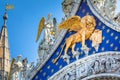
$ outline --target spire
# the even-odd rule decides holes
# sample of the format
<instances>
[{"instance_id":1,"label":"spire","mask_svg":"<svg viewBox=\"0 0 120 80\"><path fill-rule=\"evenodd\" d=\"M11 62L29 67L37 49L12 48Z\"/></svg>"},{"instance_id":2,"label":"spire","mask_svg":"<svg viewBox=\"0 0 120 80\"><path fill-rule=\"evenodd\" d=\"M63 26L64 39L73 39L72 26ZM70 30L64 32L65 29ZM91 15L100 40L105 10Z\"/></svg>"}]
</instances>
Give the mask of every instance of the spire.
<instances>
[{"instance_id":1,"label":"spire","mask_svg":"<svg viewBox=\"0 0 120 80\"><path fill-rule=\"evenodd\" d=\"M0 80L7 80L8 79L8 75L10 71L10 53L9 46L8 35L7 24L6 26L7 22L8 16L7 14L8 10L15 8L13 7L15 6L11 5L6 4L5 14L4 14L3 18L4 22L0 33L0 65L1 63L0 68L0 73L1 71L0 77L1 75Z\"/></svg>"},{"instance_id":2,"label":"spire","mask_svg":"<svg viewBox=\"0 0 120 80\"><path fill-rule=\"evenodd\" d=\"M7 12L8 11L6 11L3 17L4 22L1 30L1 32L0 36L1 34L0 39L2 41L4 41L6 39L3 40L3 37L7 37L8 35L7 29L7 25L6 25L8 17ZM6 28L6 29L5 30L5 28Z\"/></svg>"},{"instance_id":3,"label":"spire","mask_svg":"<svg viewBox=\"0 0 120 80\"><path fill-rule=\"evenodd\" d=\"M1 36L0 37L2 38L0 38L2 45L3 46L9 48L8 41L8 34L7 25L6 25L8 17L7 13L6 11L3 17L4 22L2 28L1 32Z\"/></svg>"},{"instance_id":4,"label":"spire","mask_svg":"<svg viewBox=\"0 0 120 80\"><path fill-rule=\"evenodd\" d=\"M1 73L2 79L0 80L6 80L8 76L10 69L10 54L9 47L8 36L8 32L6 23L8 18L7 11L6 11L3 17L4 22L1 30L0 39L0 58L3 62L2 61L2 66L0 66L0 67L2 71L2 75ZM0 64L1 64L1 63L0 62Z\"/></svg>"}]
</instances>

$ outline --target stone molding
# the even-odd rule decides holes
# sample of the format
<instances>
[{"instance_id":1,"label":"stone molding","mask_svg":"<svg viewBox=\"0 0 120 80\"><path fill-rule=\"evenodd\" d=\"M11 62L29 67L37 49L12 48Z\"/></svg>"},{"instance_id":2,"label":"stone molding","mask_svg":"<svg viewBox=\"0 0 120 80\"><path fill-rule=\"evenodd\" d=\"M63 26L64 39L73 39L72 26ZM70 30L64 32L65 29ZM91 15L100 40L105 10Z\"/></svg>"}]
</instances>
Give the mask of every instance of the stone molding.
<instances>
[{"instance_id":1,"label":"stone molding","mask_svg":"<svg viewBox=\"0 0 120 80\"><path fill-rule=\"evenodd\" d=\"M60 70L48 79L49 80L83 80L92 79L90 78L105 76L103 77L107 76L110 77L108 76L116 77L120 78L120 52L114 51L110 51L106 52L102 52L95 54L92 55L84 58L82 59L80 59L66 66L62 69Z\"/></svg>"}]
</instances>

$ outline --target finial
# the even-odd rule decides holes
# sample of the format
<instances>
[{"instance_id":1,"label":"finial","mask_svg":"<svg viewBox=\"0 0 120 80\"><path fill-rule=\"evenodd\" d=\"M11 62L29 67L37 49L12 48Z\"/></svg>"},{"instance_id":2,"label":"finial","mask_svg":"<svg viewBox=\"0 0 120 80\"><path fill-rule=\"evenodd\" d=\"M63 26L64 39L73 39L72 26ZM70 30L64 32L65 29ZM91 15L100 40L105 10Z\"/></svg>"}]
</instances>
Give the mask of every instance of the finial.
<instances>
[{"instance_id":1,"label":"finial","mask_svg":"<svg viewBox=\"0 0 120 80\"><path fill-rule=\"evenodd\" d=\"M8 3L6 3L5 13L3 17L4 21L4 25L2 26L6 26L6 22L8 18L8 16L7 11L14 8L14 6L12 5L8 5Z\"/></svg>"},{"instance_id":2,"label":"finial","mask_svg":"<svg viewBox=\"0 0 120 80\"><path fill-rule=\"evenodd\" d=\"M4 21L4 26L6 26L6 22L8 18L7 12L6 11L3 17Z\"/></svg>"},{"instance_id":3,"label":"finial","mask_svg":"<svg viewBox=\"0 0 120 80\"><path fill-rule=\"evenodd\" d=\"M8 18L7 12L6 11L3 17L3 19L7 20Z\"/></svg>"}]
</instances>

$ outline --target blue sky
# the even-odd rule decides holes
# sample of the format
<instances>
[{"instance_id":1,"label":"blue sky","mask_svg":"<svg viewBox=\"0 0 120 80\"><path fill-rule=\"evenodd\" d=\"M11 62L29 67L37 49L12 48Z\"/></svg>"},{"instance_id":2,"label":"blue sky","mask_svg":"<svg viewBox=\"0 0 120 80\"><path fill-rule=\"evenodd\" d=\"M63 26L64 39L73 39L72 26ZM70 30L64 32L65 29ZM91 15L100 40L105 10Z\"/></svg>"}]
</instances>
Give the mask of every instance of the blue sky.
<instances>
[{"instance_id":1,"label":"blue sky","mask_svg":"<svg viewBox=\"0 0 120 80\"><path fill-rule=\"evenodd\" d=\"M0 30L3 24L3 18L2 18L4 14L5 10L5 6L6 2L9 4L13 4L15 8L12 10L8 11L8 18L9 16L7 23L8 30L9 44L10 48L11 58L14 57L19 56L17 55L22 55L23 58L28 58L29 62L36 61L36 60L38 57L37 51L38 49L38 45L40 41L40 39L38 43L35 42L37 33L37 31L40 19L44 16L45 18L50 12L54 17L58 18L57 19L59 23L64 15L62 11L62 9L61 2L64 0L0 0Z\"/></svg>"}]
</instances>

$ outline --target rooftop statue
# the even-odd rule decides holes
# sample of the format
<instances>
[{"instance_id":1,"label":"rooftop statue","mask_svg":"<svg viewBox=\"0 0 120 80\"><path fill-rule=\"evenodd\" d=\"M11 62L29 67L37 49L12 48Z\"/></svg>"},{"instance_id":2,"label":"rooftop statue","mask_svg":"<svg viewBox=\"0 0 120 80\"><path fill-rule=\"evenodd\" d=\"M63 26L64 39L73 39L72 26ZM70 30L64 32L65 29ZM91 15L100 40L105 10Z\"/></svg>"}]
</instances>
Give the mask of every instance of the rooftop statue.
<instances>
[{"instance_id":1,"label":"rooftop statue","mask_svg":"<svg viewBox=\"0 0 120 80\"><path fill-rule=\"evenodd\" d=\"M30 70L32 70L33 66L33 62L30 64L28 64L28 62L27 58L23 59L22 60L22 56L18 56L17 58L12 60L11 68L11 72L9 76L9 79L7 80L26 80L27 76L26 78L27 74L29 74Z\"/></svg>"},{"instance_id":2,"label":"rooftop statue","mask_svg":"<svg viewBox=\"0 0 120 80\"><path fill-rule=\"evenodd\" d=\"M40 21L39 26L38 33L37 37L36 42L38 41L41 35L42 31L44 31L44 36L39 45L38 53L39 57L39 61L37 62L41 63L47 56L48 52L49 51L51 46L54 44L57 31L57 23L56 18L51 19L51 16L53 15L49 14L48 17L48 19L46 19L43 17Z\"/></svg>"},{"instance_id":3,"label":"rooftop statue","mask_svg":"<svg viewBox=\"0 0 120 80\"><path fill-rule=\"evenodd\" d=\"M44 17L40 20L39 29L38 28L38 33L37 37L36 42L39 40L42 30L44 30L44 36L46 37L43 38L47 44L52 45L54 41L55 32L57 21L56 23L56 18L53 18L53 21L51 18L51 13L50 15L49 13L48 18L46 21Z\"/></svg>"}]
</instances>

